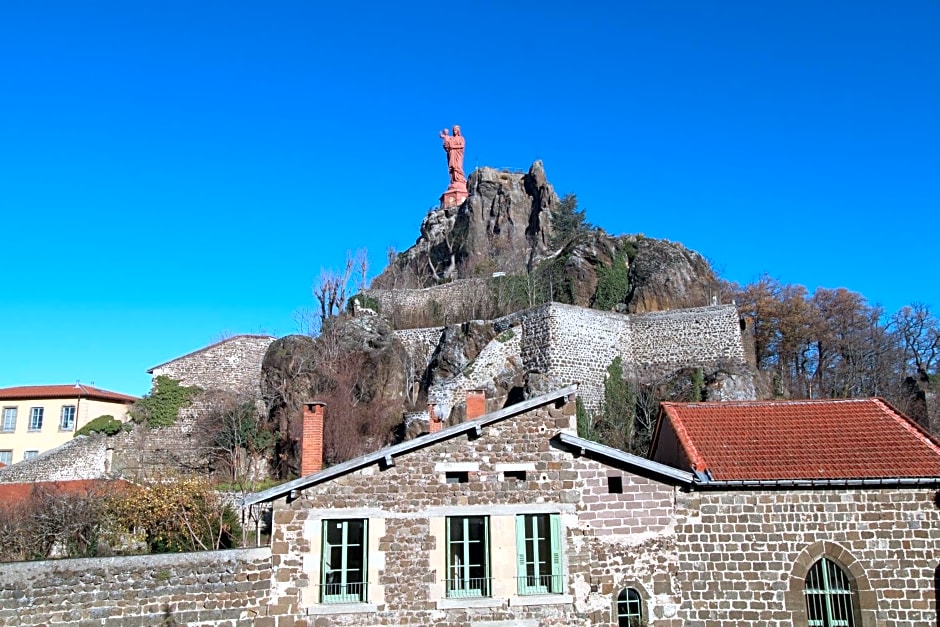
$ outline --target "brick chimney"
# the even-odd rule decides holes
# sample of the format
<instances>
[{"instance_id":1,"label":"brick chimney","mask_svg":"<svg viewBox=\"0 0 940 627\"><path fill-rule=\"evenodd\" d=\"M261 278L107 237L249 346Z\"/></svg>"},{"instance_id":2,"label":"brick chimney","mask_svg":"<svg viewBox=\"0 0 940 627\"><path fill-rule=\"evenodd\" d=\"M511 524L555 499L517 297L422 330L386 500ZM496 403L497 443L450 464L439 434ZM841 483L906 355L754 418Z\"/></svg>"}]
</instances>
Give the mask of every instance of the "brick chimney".
<instances>
[{"instance_id":1,"label":"brick chimney","mask_svg":"<svg viewBox=\"0 0 940 627\"><path fill-rule=\"evenodd\" d=\"M466 420L469 421L480 417L486 413L486 399L484 390L468 390L466 397Z\"/></svg>"},{"instance_id":2,"label":"brick chimney","mask_svg":"<svg viewBox=\"0 0 940 627\"><path fill-rule=\"evenodd\" d=\"M300 475L304 476L318 472L323 469L323 443L325 403L318 401L311 401L304 404L303 409L303 429L301 441L301 464Z\"/></svg>"},{"instance_id":3,"label":"brick chimney","mask_svg":"<svg viewBox=\"0 0 940 627\"><path fill-rule=\"evenodd\" d=\"M429 429L429 433L435 433L441 430L443 425L441 417L438 416L433 404L429 404L428 407Z\"/></svg>"}]
</instances>

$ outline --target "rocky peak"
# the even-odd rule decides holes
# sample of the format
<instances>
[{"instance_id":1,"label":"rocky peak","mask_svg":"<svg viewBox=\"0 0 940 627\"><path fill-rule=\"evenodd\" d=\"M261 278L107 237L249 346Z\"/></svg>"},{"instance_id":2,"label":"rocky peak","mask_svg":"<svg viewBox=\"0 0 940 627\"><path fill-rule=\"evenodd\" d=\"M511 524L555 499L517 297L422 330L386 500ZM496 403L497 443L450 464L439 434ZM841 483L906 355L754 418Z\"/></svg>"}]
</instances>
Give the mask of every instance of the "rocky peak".
<instances>
[{"instance_id":1,"label":"rocky peak","mask_svg":"<svg viewBox=\"0 0 940 627\"><path fill-rule=\"evenodd\" d=\"M486 275L499 271L509 274L524 273L540 260L552 253L548 244L552 235L552 212L559 202L552 186L547 180L542 163L537 160L526 173L483 167L472 172L468 181L469 197L460 206L433 208L423 220L417 241L372 282L375 288L407 287L412 288L427 287L444 281Z\"/></svg>"}]
</instances>

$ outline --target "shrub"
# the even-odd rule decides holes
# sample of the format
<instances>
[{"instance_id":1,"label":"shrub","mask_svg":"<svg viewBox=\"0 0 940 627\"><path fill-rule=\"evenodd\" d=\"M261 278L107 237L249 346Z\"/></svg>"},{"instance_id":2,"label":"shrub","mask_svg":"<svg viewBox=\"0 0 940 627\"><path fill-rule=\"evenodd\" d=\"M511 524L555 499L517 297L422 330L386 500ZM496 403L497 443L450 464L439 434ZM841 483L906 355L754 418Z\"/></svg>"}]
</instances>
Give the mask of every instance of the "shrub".
<instances>
[{"instance_id":1,"label":"shrub","mask_svg":"<svg viewBox=\"0 0 940 627\"><path fill-rule=\"evenodd\" d=\"M101 415L85 425L75 433L76 437L82 435L89 435L95 433L102 433L108 436L112 436L118 433L124 428L124 424L110 415Z\"/></svg>"},{"instance_id":2,"label":"shrub","mask_svg":"<svg viewBox=\"0 0 940 627\"><path fill-rule=\"evenodd\" d=\"M153 388L151 392L135 403L131 411L132 419L136 422L145 422L151 427L163 427L172 425L176 422L180 409L189 406L193 399L200 391L199 386L182 386L180 382L164 375L155 377Z\"/></svg>"}]
</instances>

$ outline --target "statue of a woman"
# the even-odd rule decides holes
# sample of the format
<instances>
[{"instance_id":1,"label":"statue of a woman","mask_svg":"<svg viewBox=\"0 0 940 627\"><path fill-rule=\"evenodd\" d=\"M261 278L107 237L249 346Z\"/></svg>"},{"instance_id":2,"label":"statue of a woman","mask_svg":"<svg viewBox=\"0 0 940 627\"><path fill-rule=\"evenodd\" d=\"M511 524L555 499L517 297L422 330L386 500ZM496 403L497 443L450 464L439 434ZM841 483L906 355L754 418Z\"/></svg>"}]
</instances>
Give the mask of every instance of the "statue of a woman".
<instances>
[{"instance_id":1,"label":"statue of a woman","mask_svg":"<svg viewBox=\"0 0 940 627\"><path fill-rule=\"evenodd\" d=\"M441 131L440 136L443 140L443 147L447 154L448 167L451 185L458 183L466 183L466 178L463 169L463 161L465 146L465 139L462 137L459 124L453 127L453 136L449 135L447 128Z\"/></svg>"}]
</instances>

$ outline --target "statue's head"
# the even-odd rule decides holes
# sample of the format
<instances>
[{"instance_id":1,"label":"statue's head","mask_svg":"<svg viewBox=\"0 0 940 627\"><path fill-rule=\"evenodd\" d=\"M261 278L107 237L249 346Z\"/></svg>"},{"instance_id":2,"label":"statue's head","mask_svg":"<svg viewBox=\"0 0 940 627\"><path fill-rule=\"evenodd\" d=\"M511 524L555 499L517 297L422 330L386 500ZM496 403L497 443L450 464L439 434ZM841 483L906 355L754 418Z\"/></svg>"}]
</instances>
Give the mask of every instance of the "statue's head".
<instances>
[{"instance_id":1,"label":"statue's head","mask_svg":"<svg viewBox=\"0 0 940 627\"><path fill-rule=\"evenodd\" d=\"M461 135L460 128L460 126L458 125L454 125L453 128L453 132L455 136L457 136Z\"/></svg>"}]
</instances>

